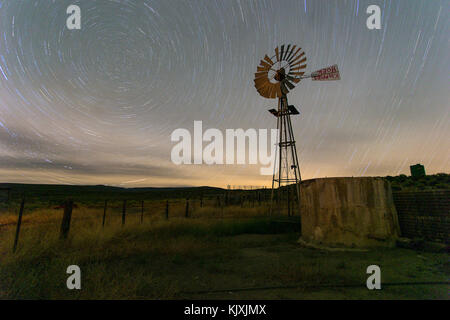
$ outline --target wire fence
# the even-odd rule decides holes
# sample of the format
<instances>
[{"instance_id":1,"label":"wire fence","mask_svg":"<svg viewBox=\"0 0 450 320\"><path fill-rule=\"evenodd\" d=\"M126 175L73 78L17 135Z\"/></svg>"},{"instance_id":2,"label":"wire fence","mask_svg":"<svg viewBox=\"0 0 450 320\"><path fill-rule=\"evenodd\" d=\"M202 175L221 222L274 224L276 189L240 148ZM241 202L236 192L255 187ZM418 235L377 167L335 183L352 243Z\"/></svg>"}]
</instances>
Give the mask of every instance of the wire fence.
<instances>
[{"instance_id":1,"label":"wire fence","mask_svg":"<svg viewBox=\"0 0 450 320\"><path fill-rule=\"evenodd\" d=\"M120 223L125 226L128 221L143 223L147 219L156 217L168 220L174 218L189 218L208 217L231 218L236 217L236 212L254 216L262 216L274 213L288 216L292 216L296 214L294 197L289 196L289 190L283 198L283 193L275 192L273 202L271 189L253 189L249 190L239 189L234 190L229 189L221 193L205 194L201 193L190 197L169 199L154 199L148 200L132 198L125 198L123 194L118 197L93 201L80 198L66 196L64 201L61 196L43 201L39 198L22 196L11 197L11 191L8 189L6 212L16 211L17 221L0 224L0 228L7 226L16 225L13 249L15 253L19 242L20 232L23 224L29 224L60 223L59 237L63 239L68 238L72 221L83 221L92 220L91 224L100 223L104 227L113 222ZM27 214L36 210L45 210L54 213L50 218L43 221L32 220Z\"/></svg>"}]
</instances>

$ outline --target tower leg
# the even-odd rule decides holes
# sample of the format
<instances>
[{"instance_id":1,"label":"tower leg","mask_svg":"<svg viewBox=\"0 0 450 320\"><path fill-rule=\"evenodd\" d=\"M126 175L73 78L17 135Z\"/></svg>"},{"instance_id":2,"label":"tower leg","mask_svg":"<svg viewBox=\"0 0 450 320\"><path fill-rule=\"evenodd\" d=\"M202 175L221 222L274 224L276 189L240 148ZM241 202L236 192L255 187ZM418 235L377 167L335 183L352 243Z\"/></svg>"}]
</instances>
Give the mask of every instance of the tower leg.
<instances>
[{"instance_id":1,"label":"tower leg","mask_svg":"<svg viewBox=\"0 0 450 320\"><path fill-rule=\"evenodd\" d=\"M297 153L295 141L290 116L288 116L288 123L291 140L293 141L291 148L292 148L292 153L291 151L292 157L292 162L294 166L295 183L296 187L297 199L296 198L299 212L300 210L300 189L301 175L300 170Z\"/></svg>"},{"instance_id":2,"label":"tower leg","mask_svg":"<svg viewBox=\"0 0 450 320\"><path fill-rule=\"evenodd\" d=\"M274 201L274 194L275 186L277 179L276 180L277 174L276 175L277 168L277 164L276 162L274 165L273 172L272 187L271 194L270 215L274 214L273 213ZM276 150L275 159L277 159L279 153L280 161L281 159L281 151L279 146L280 146L281 137L280 132L281 132L280 128L281 124L281 118L277 116L277 146ZM278 110L280 110L280 107L281 103L279 99L278 106ZM277 206L278 204L279 200L278 198L280 197L277 197ZM278 176L279 177L280 176L280 172L279 171ZM278 170L280 166L278 165ZM280 162L278 162L278 164L280 164Z\"/></svg>"}]
</instances>

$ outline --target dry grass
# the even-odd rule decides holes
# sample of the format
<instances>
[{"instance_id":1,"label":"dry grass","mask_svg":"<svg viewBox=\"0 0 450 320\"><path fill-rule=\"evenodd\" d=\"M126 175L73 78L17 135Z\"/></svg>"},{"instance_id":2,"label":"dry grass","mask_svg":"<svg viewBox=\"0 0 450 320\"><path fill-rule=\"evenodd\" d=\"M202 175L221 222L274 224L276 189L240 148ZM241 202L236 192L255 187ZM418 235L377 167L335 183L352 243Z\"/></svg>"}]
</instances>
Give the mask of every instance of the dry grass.
<instances>
[{"instance_id":1,"label":"dry grass","mask_svg":"<svg viewBox=\"0 0 450 320\"><path fill-rule=\"evenodd\" d=\"M201 259L217 248L217 243L225 252L222 256L232 254L233 248L227 246L221 237L244 233L269 233L271 228L269 220L260 216L258 208L236 208L190 207L190 219L185 218L185 202L171 203L169 220L165 219L163 205L156 206L156 210L146 209L143 223L140 222L140 208L129 208L126 219L126 225L121 224L121 208L109 208L107 212L106 226L102 227L103 208L77 207L73 211L69 238L64 241L59 239L59 230L63 209L37 209L24 215L17 252L12 254L16 219L13 215L3 215L1 221L7 225L0 229L0 253L1 257L0 270L0 298L123 298L138 298L144 296L148 298L166 298L173 297L175 293L175 282L161 282L161 277L155 278L146 266L156 260L168 260L175 264L180 263L187 257L197 257ZM86 289L81 292L69 292L65 286L65 270L69 264L76 264L82 267ZM234 211L234 219L217 219L232 216Z\"/></svg>"},{"instance_id":2,"label":"dry grass","mask_svg":"<svg viewBox=\"0 0 450 320\"><path fill-rule=\"evenodd\" d=\"M190 219L185 218L185 201L171 204L169 221L164 218L164 206L159 203L146 207L143 223L140 223L140 208L129 208L125 227L121 223L121 211L120 207L108 209L105 228L101 225L103 208L81 207L74 209L69 238L65 241L58 239L62 210L38 209L25 214L17 252L13 255L12 248L15 229L14 224L0 228L0 299L125 299L230 298L228 293L213 295L200 295L188 292L226 288L277 286L297 284L314 285L319 284L364 283L366 277L365 268L371 264L381 264L385 281L444 281L448 276L448 270L441 267L448 261L445 254L421 254L420 258L414 251L402 249L381 250L372 252L326 252L302 248L296 244L299 234L295 224L279 225L267 213L265 207L246 208L236 207L223 208L191 206ZM345 291L335 291L342 298L445 298L445 287L434 288L408 287L408 291L393 289L370 295L367 290ZM278 299L291 298L333 298L329 291L317 296L317 291L295 290L281 292L273 290L238 294L234 298ZM82 290L67 290L66 285L66 267L72 264L79 265L82 271ZM14 215L8 217L4 219L15 222Z\"/></svg>"}]
</instances>

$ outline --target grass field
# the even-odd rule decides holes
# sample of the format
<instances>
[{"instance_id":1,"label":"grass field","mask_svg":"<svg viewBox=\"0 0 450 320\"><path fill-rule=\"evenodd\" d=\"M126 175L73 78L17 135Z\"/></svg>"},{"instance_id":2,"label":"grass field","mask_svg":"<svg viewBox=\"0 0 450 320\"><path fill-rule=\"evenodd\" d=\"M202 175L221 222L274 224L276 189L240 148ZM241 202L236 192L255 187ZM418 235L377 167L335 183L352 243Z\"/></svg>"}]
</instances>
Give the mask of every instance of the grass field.
<instances>
[{"instance_id":1,"label":"grass field","mask_svg":"<svg viewBox=\"0 0 450 320\"><path fill-rule=\"evenodd\" d=\"M120 208L109 209L105 227L101 225L103 209L81 206L74 208L69 238L65 241L58 238L62 210L49 208L34 209L25 213L17 252L13 254L12 250L16 216L14 211L0 215L0 258L0 299L268 299L448 299L448 285L419 285L383 286L383 283L448 281L450 266L447 255L443 253L429 253L397 248L372 250L365 252L333 252L300 247L297 242L300 234L298 217L268 216L267 205L252 207L231 206L226 208L191 206L190 218L184 218L184 201L180 200L171 204L170 220L165 219L161 202L149 202L141 224L139 208L130 209L125 226L121 225ZM369 291L365 286L367 265L379 264L382 274L382 290ZM68 290L66 286L66 267L73 264L81 268L82 290Z\"/></svg>"}]
</instances>

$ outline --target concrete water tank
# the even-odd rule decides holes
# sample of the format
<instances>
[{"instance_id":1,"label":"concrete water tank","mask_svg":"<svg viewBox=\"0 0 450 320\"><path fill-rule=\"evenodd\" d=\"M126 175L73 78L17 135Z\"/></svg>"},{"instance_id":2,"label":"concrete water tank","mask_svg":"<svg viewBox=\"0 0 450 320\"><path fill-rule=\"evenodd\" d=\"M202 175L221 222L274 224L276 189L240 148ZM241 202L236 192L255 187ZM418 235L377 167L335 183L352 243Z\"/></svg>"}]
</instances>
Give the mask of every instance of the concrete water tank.
<instances>
[{"instance_id":1,"label":"concrete water tank","mask_svg":"<svg viewBox=\"0 0 450 320\"><path fill-rule=\"evenodd\" d=\"M346 177L344 178L322 178L302 181L300 188L302 231L302 239L307 242L329 246L365 247L378 246L391 246L395 244L395 239L400 236L400 231L397 214L393 201L390 183L383 178L365 177L352 178Z\"/></svg>"}]
</instances>

